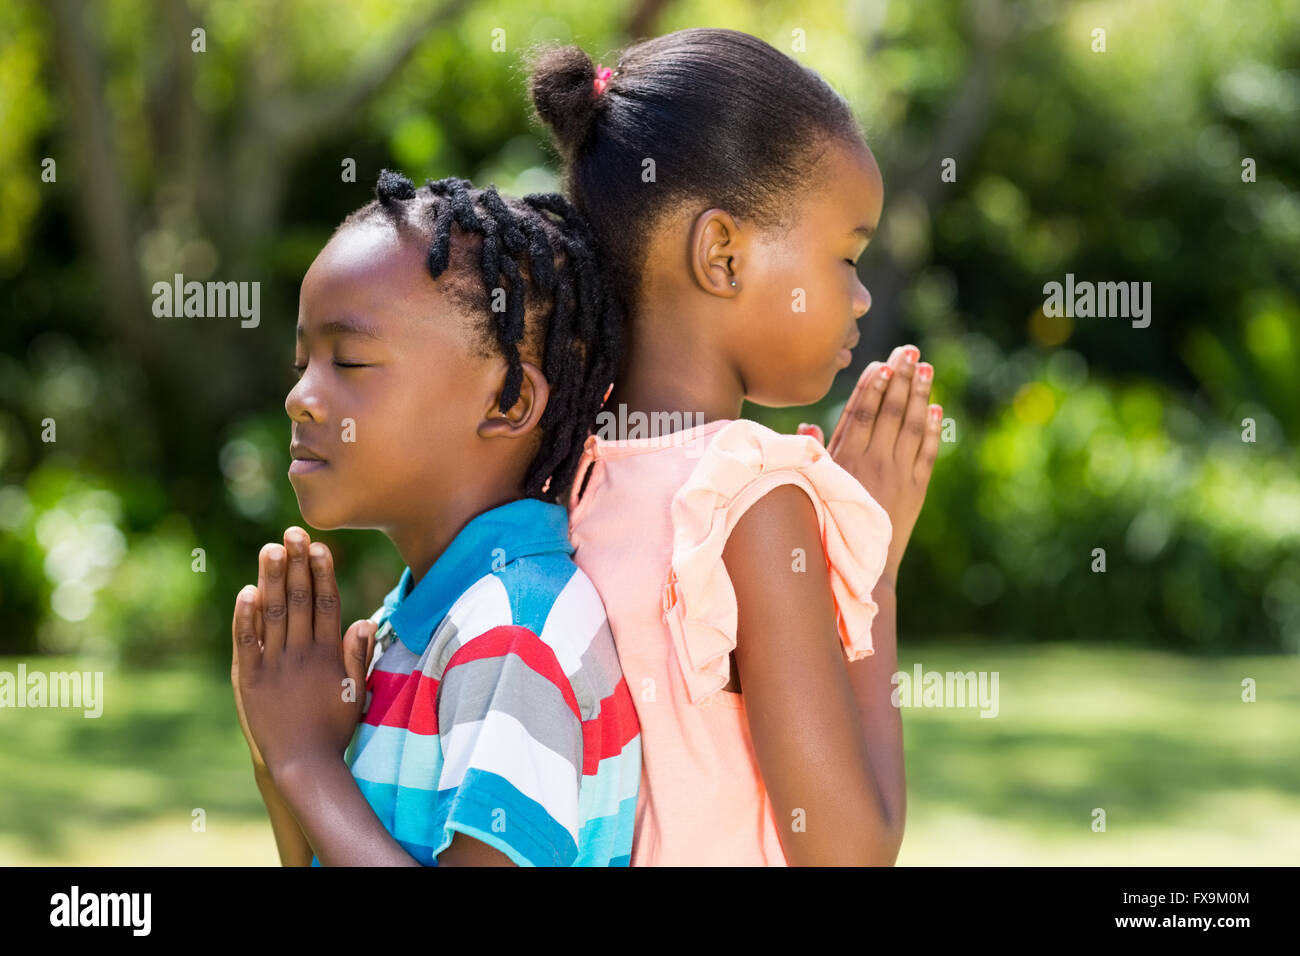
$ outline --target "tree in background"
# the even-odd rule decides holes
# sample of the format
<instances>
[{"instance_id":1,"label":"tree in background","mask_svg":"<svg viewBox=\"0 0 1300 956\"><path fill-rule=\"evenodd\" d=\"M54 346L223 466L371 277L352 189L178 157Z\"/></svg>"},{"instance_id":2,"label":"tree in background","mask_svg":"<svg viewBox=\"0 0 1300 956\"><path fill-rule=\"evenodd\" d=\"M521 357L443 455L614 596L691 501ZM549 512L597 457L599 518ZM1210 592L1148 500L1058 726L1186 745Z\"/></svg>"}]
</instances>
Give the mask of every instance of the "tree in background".
<instances>
[{"instance_id":1,"label":"tree in background","mask_svg":"<svg viewBox=\"0 0 1300 956\"><path fill-rule=\"evenodd\" d=\"M853 102L885 175L885 216L861 268L874 298L855 365L817 410L750 410L774 428L817 419L828 429L856 371L906 339L937 365L937 398L952 421L903 582L903 620L920 637L933 632L1159 641L1189 648L1300 648L1300 12L1280 0L1077 8L1051 3L773 4L712 24L701 5L54 1L0 5L0 653L83 648L143 659L201 647L225 653L230 598L251 576L261 542L301 519L283 471L289 438L282 402L289 383L297 284L334 225L368 198L383 165L434 178L452 173L519 192L558 188L541 130L529 122L519 52L533 41L579 42L597 57L636 38L693 25L724 25L756 34L820 71ZM260 282L263 320L156 318L150 289L180 272L185 279ZM1070 274L1084 281L1151 282L1153 314L1143 329L1117 319L1048 315L1043 287ZM375 536L324 536L339 556L344 603L368 614L391 580L397 558Z\"/></svg>"}]
</instances>

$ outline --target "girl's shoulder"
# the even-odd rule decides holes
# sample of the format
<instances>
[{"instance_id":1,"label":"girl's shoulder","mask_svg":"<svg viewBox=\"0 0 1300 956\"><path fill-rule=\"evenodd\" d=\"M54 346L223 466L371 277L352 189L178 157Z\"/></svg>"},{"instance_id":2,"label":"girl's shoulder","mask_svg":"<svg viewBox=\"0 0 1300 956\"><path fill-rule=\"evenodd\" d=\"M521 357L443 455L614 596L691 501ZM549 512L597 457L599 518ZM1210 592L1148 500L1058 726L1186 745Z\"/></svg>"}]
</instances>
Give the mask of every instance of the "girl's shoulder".
<instances>
[{"instance_id":1,"label":"girl's shoulder","mask_svg":"<svg viewBox=\"0 0 1300 956\"><path fill-rule=\"evenodd\" d=\"M826 507L835 506L843 518L878 527L882 521L888 529L889 517L856 478L839 466L821 443L811 436L781 434L755 421L740 419L731 421L711 435L699 452L697 463L674 498L674 510L682 512L684 520L705 512L703 506L725 510L732 526L750 505L778 485L792 483L803 487L818 508L820 518Z\"/></svg>"},{"instance_id":2,"label":"girl's shoulder","mask_svg":"<svg viewBox=\"0 0 1300 956\"><path fill-rule=\"evenodd\" d=\"M793 483L806 493L816 511L842 639L850 661L871 654L870 625L877 609L870 596L885 565L892 528L887 514L852 475L836 464L823 445L811 436L781 434L754 421L734 420L715 433L671 503L673 534L671 563L664 595L664 613L683 661L701 662L686 674L692 699L698 701L725 687L729 677L728 654L736 647L736 593L722 557L727 540L738 521L754 504L778 487ZM806 555L808 566L816 559Z\"/></svg>"}]
</instances>

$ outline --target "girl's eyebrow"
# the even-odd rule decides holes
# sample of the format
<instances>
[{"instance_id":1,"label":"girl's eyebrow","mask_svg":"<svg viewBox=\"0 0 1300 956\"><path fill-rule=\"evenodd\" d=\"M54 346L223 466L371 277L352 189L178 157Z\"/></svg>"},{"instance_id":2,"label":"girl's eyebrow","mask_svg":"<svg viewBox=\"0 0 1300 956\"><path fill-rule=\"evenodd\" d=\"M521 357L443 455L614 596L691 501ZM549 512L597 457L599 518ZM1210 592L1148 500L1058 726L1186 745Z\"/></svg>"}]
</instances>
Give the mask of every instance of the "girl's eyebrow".
<instances>
[{"instance_id":1,"label":"girl's eyebrow","mask_svg":"<svg viewBox=\"0 0 1300 956\"><path fill-rule=\"evenodd\" d=\"M874 235L875 229L873 226L859 225L849 232L849 236L860 236L865 239L869 240Z\"/></svg>"},{"instance_id":2,"label":"girl's eyebrow","mask_svg":"<svg viewBox=\"0 0 1300 956\"><path fill-rule=\"evenodd\" d=\"M330 320L321 324L318 331L323 336L333 336L358 335L376 340L383 340L378 326L353 316ZM307 334L303 326L299 324L296 330L296 335L299 339L304 338Z\"/></svg>"}]
</instances>

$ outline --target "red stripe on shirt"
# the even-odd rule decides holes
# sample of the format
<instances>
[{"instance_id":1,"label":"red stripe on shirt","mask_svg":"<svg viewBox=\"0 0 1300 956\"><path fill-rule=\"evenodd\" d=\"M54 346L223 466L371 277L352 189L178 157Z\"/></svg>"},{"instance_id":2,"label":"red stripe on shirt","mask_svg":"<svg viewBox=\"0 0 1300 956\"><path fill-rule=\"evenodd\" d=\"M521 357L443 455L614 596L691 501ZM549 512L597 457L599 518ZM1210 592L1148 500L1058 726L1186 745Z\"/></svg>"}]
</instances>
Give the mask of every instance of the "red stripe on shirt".
<instances>
[{"instance_id":1,"label":"red stripe on shirt","mask_svg":"<svg viewBox=\"0 0 1300 956\"><path fill-rule=\"evenodd\" d=\"M381 726L401 727L420 734L434 734L438 733L436 716L433 703L436 699L438 682L419 671L415 671L403 676L403 682L387 711L380 714L377 723Z\"/></svg>"},{"instance_id":2,"label":"red stripe on shirt","mask_svg":"<svg viewBox=\"0 0 1300 956\"><path fill-rule=\"evenodd\" d=\"M376 669L371 672L366 686L371 695L369 706L362 721L374 725L379 725L392 706L406 682L408 675L404 673L389 672Z\"/></svg>"},{"instance_id":3,"label":"red stripe on shirt","mask_svg":"<svg viewBox=\"0 0 1300 956\"><path fill-rule=\"evenodd\" d=\"M552 683L560 692L575 717L581 720L580 708L569 682L552 649L528 628L516 625L505 625L490 629L471 639L452 655L443 672L443 680L452 668L469 661L513 654L520 658L529 668Z\"/></svg>"},{"instance_id":4,"label":"red stripe on shirt","mask_svg":"<svg viewBox=\"0 0 1300 956\"><path fill-rule=\"evenodd\" d=\"M429 677L421 672L417 672L415 697L408 719L407 728L411 733L425 735L438 735L437 697L439 681Z\"/></svg>"},{"instance_id":5,"label":"red stripe on shirt","mask_svg":"<svg viewBox=\"0 0 1300 956\"><path fill-rule=\"evenodd\" d=\"M624 680L621 676L619 681L612 693L601 701L599 714L596 718L583 722L583 775L593 775L598 772L598 764L603 759L620 755L627 744L640 733L640 729L630 692Z\"/></svg>"}]
</instances>

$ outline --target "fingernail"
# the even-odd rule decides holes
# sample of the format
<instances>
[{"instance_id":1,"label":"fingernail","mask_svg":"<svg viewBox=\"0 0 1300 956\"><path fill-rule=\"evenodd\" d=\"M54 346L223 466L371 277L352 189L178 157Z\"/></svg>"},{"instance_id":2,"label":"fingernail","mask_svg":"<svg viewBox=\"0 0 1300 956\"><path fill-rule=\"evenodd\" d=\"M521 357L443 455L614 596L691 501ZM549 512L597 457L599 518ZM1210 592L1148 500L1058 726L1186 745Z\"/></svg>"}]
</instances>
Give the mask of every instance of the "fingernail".
<instances>
[{"instance_id":1,"label":"fingernail","mask_svg":"<svg viewBox=\"0 0 1300 956\"><path fill-rule=\"evenodd\" d=\"M278 546L268 553L268 560L272 570L278 570L283 560L283 549Z\"/></svg>"},{"instance_id":2,"label":"fingernail","mask_svg":"<svg viewBox=\"0 0 1300 956\"><path fill-rule=\"evenodd\" d=\"M942 407L937 404L930 406L930 415L932 419L939 420L942 414Z\"/></svg>"},{"instance_id":3,"label":"fingernail","mask_svg":"<svg viewBox=\"0 0 1300 956\"><path fill-rule=\"evenodd\" d=\"M886 365L880 371L880 379L883 381L888 381L894 373L893 369Z\"/></svg>"},{"instance_id":4,"label":"fingernail","mask_svg":"<svg viewBox=\"0 0 1300 956\"><path fill-rule=\"evenodd\" d=\"M919 350L913 346L908 346L903 349L902 354L906 361L914 363L919 359Z\"/></svg>"},{"instance_id":5,"label":"fingernail","mask_svg":"<svg viewBox=\"0 0 1300 956\"><path fill-rule=\"evenodd\" d=\"M933 374L933 366L929 363L923 362L918 365L917 370L917 376L922 381L931 381Z\"/></svg>"}]
</instances>

